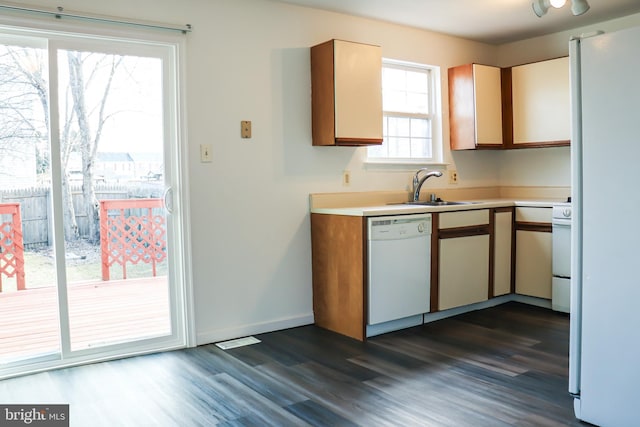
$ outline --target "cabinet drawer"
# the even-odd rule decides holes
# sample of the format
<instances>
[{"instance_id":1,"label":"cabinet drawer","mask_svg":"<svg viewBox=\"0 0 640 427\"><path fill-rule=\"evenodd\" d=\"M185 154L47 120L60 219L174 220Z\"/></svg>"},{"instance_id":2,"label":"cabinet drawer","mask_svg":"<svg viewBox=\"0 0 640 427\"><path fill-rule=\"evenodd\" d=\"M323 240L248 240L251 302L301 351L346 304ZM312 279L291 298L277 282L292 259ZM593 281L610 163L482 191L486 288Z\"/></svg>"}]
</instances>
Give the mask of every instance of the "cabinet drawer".
<instances>
[{"instance_id":1,"label":"cabinet drawer","mask_svg":"<svg viewBox=\"0 0 640 427\"><path fill-rule=\"evenodd\" d=\"M524 222L547 223L551 223L552 215L552 208L525 207L516 207L516 222Z\"/></svg>"},{"instance_id":2,"label":"cabinet drawer","mask_svg":"<svg viewBox=\"0 0 640 427\"><path fill-rule=\"evenodd\" d=\"M483 210L475 210L451 212L441 213L439 216L439 229L444 229L489 224L489 212L488 208Z\"/></svg>"}]
</instances>

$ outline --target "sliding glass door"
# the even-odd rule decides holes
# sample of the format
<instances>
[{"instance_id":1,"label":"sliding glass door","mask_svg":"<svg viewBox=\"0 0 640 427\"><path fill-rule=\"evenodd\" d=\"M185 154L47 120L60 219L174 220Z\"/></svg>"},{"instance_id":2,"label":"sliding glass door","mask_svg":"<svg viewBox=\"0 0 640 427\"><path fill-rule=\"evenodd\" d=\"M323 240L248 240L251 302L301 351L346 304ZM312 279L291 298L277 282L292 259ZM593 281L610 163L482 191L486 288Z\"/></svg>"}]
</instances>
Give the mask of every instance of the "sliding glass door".
<instances>
[{"instance_id":1,"label":"sliding glass door","mask_svg":"<svg viewBox=\"0 0 640 427\"><path fill-rule=\"evenodd\" d=\"M50 361L81 360L184 345L182 255L180 243L180 200L174 188L181 183L176 175L178 155L176 60L172 46L92 37L52 35L28 36L8 29L0 38L0 176L0 322L0 369Z\"/></svg>"}]
</instances>

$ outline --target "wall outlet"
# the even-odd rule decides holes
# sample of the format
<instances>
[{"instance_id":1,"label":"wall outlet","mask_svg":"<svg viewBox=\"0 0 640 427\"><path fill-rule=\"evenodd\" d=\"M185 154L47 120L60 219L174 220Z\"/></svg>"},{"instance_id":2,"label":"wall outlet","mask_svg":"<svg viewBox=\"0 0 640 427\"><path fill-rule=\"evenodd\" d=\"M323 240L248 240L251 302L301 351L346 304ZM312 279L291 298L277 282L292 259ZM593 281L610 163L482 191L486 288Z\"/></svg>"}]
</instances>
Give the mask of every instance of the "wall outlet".
<instances>
[{"instance_id":1,"label":"wall outlet","mask_svg":"<svg viewBox=\"0 0 640 427\"><path fill-rule=\"evenodd\" d=\"M448 171L449 175L449 184L458 184L458 178L457 171L455 170L450 170Z\"/></svg>"},{"instance_id":2,"label":"wall outlet","mask_svg":"<svg viewBox=\"0 0 640 427\"><path fill-rule=\"evenodd\" d=\"M342 182L343 186L349 186L351 181L350 171L348 170L344 170L343 173L342 178Z\"/></svg>"}]
</instances>

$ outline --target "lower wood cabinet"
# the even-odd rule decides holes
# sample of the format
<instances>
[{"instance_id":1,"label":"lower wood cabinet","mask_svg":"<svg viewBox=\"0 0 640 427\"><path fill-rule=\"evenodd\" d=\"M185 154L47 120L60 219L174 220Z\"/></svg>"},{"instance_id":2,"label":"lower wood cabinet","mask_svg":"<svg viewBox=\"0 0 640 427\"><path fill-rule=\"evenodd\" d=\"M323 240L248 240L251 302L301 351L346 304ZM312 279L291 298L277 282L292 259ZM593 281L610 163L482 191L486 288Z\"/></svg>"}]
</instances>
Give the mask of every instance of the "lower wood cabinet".
<instances>
[{"instance_id":1,"label":"lower wood cabinet","mask_svg":"<svg viewBox=\"0 0 640 427\"><path fill-rule=\"evenodd\" d=\"M431 268L431 313L485 301L491 298L515 292L523 295L551 299L551 208L525 207L499 207L490 209L479 209L436 213L432 213ZM363 341L367 339L367 217L319 214L311 214L314 323L321 327Z\"/></svg>"},{"instance_id":2,"label":"lower wood cabinet","mask_svg":"<svg viewBox=\"0 0 640 427\"><path fill-rule=\"evenodd\" d=\"M362 217L335 215L311 214L313 296L313 306L315 322L320 327L360 340L366 340L366 314L366 219Z\"/></svg>"},{"instance_id":3,"label":"lower wood cabinet","mask_svg":"<svg viewBox=\"0 0 640 427\"><path fill-rule=\"evenodd\" d=\"M518 207L516 211L516 241L515 290L518 294L547 299L551 299L552 267L552 231L551 220L552 208Z\"/></svg>"},{"instance_id":4,"label":"lower wood cabinet","mask_svg":"<svg viewBox=\"0 0 640 427\"><path fill-rule=\"evenodd\" d=\"M435 274L432 273L432 283L438 283L437 288L432 285L432 310L436 301L438 310L444 310L487 300L489 296L490 234L490 209L440 213L437 217L438 260Z\"/></svg>"},{"instance_id":5,"label":"lower wood cabinet","mask_svg":"<svg viewBox=\"0 0 640 427\"><path fill-rule=\"evenodd\" d=\"M440 244L439 277L440 283L438 308L443 310L488 300L489 268L489 234L481 235L441 239Z\"/></svg>"},{"instance_id":6,"label":"lower wood cabinet","mask_svg":"<svg viewBox=\"0 0 640 427\"><path fill-rule=\"evenodd\" d=\"M499 296L511 293L512 289L514 267L513 252L515 242L513 230L514 211L511 206L506 208L496 208L492 209L493 215L493 264L492 279L493 291L489 296Z\"/></svg>"}]
</instances>

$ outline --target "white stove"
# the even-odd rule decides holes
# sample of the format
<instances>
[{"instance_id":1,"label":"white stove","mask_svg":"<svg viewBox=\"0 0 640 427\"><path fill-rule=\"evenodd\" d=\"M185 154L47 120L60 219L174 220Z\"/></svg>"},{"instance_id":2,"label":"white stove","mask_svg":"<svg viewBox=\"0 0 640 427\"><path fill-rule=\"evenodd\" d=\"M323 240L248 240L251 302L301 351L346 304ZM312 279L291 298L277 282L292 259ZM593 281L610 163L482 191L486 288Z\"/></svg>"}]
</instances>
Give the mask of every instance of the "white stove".
<instances>
[{"instance_id":1,"label":"white stove","mask_svg":"<svg viewBox=\"0 0 640 427\"><path fill-rule=\"evenodd\" d=\"M568 313L570 312L571 280L571 228L572 208L571 203L561 203L553 206L552 219L552 310Z\"/></svg>"}]
</instances>

